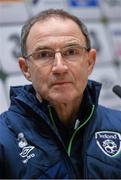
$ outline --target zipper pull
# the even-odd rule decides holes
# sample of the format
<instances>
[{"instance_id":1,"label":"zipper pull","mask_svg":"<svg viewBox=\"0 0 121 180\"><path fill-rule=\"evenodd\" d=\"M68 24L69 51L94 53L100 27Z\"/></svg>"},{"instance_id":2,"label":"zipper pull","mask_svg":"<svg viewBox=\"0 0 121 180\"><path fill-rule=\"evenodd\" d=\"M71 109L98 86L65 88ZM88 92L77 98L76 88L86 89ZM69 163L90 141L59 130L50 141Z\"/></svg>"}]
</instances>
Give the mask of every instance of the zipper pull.
<instances>
[{"instance_id":1,"label":"zipper pull","mask_svg":"<svg viewBox=\"0 0 121 180\"><path fill-rule=\"evenodd\" d=\"M79 119L76 119L74 129L75 131L79 126L80 122Z\"/></svg>"}]
</instances>

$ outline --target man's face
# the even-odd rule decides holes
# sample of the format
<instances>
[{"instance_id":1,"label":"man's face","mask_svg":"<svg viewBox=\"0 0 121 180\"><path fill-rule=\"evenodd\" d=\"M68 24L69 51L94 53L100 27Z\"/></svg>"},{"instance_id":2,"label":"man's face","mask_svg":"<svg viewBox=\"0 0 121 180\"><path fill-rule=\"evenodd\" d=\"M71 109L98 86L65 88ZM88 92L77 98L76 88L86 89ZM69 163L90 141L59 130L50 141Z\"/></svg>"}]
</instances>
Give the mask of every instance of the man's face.
<instances>
[{"instance_id":1,"label":"man's face","mask_svg":"<svg viewBox=\"0 0 121 180\"><path fill-rule=\"evenodd\" d=\"M70 61L68 59L62 57L58 51L66 47L73 45L80 45L86 47L85 39L77 24L71 20L67 19L53 18L52 17L47 20L38 22L33 25L28 36L27 41L27 53L29 54L34 51L38 49L52 49L57 51L53 60L49 60L46 62L40 60L42 59L35 59L31 56L27 61L27 65L24 59L20 58L19 63L21 68L24 73L25 77L30 80L31 79L34 88L37 94L37 96L45 99L49 101L53 104L60 103L64 103L71 102L77 100L82 97L84 90L86 86L88 77L91 72L94 65L95 59L95 51L88 52L85 50L81 56ZM26 64L27 68L24 67Z\"/></svg>"}]
</instances>

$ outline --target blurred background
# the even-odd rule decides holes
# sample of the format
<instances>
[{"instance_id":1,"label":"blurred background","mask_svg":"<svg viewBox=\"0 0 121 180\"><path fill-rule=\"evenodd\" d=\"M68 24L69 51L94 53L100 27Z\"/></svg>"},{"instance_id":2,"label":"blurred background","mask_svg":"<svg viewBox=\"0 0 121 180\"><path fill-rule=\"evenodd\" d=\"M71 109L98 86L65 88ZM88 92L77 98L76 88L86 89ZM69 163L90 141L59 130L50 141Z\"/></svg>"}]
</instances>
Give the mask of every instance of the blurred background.
<instances>
[{"instance_id":1,"label":"blurred background","mask_svg":"<svg viewBox=\"0 0 121 180\"><path fill-rule=\"evenodd\" d=\"M21 54L20 47L20 36L21 28L25 21L30 17L36 14L42 10L50 8L60 8L70 12L77 16L84 21L88 28L91 37L92 47L96 48L97 52L97 63L94 71L90 77L90 79L93 79L102 83L102 88L99 103L108 107L121 110L121 99L112 92L112 87L117 84L121 85L121 0L0 0L0 113L6 110L9 106L9 92L10 86L29 84L20 71L18 65L18 58Z\"/></svg>"}]
</instances>

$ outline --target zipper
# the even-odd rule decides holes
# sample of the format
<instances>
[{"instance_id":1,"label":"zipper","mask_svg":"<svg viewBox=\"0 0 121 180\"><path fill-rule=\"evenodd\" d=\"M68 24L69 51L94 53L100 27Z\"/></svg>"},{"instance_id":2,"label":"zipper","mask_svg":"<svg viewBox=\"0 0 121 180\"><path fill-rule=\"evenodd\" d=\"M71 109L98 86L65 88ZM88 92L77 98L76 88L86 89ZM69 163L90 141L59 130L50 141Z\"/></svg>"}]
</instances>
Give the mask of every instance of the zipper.
<instances>
[{"instance_id":1,"label":"zipper","mask_svg":"<svg viewBox=\"0 0 121 180\"><path fill-rule=\"evenodd\" d=\"M83 122L85 123L83 123L76 129L71 138L69 142L69 144L67 150L65 146L63 147L65 148L68 155L70 158L71 152L73 141L78 131L90 120L93 114L95 109L95 105L92 105L92 108L90 114L86 120ZM50 117L52 124L54 127L55 128L57 129L55 122L52 115L51 108L52 107L48 106L49 112Z\"/></svg>"},{"instance_id":2,"label":"zipper","mask_svg":"<svg viewBox=\"0 0 121 180\"><path fill-rule=\"evenodd\" d=\"M83 123L76 129L71 138L67 149L68 156L70 157L71 153L71 152L73 141L78 131L90 120L93 114L95 109L95 105L92 105L92 108L90 114L86 120L83 122L85 123Z\"/></svg>"},{"instance_id":3,"label":"zipper","mask_svg":"<svg viewBox=\"0 0 121 180\"><path fill-rule=\"evenodd\" d=\"M63 155L63 158L65 162L66 167L67 167L69 173L70 171L71 172L71 176L68 172L69 177L70 175L70 178L76 179L77 177L76 173L75 173L73 165L67 153L67 150L64 144L59 137L58 135L58 139L59 138L62 148L63 146L62 150L64 150L64 155L66 151L66 155L67 156ZM48 107L49 111L50 119L53 126L57 131L57 127L53 118L52 111L51 110L51 106L49 105Z\"/></svg>"},{"instance_id":4,"label":"zipper","mask_svg":"<svg viewBox=\"0 0 121 180\"><path fill-rule=\"evenodd\" d=\"M67 159L64 155L63 158L65 159L65 163L67 164L67 168L71 167L70 168L71 174L73 176L77 176L73 178L76 179L76 177L78 177L76 174L76 172L74 172L74 168L72 163L70 159L72 147L73 142L76 135L79 130L90 120L93 115L95 111L95 105L92 105L92 108L90 113L88 117L84 122L85 123L83 123L76 129L71 138L67 149L64 144L62 142L59 137L58 137L61 142L61 146L62 144L64 148L63 150L67 153L66 156L67 154ZM49 113L52 125L55 127L53 128L56 128L57 131L57 128L54 120L53 117L51 110L51 108L52 107L48 106L49 110ZM67 163L68 161L70 163Z\"/></svg>"}]
</instances>

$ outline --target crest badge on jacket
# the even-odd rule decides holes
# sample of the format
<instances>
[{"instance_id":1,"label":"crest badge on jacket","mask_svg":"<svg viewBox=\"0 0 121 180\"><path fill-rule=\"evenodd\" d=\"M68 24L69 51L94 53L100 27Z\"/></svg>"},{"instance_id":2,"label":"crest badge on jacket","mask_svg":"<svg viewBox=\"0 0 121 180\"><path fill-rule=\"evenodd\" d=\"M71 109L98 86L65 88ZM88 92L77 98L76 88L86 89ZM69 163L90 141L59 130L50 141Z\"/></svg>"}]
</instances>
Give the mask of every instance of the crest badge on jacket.
<instances>
[{"instance_id":1,"label":"crest badge on jacket","mask_svg":"<svg viewBox=\"0 0 121 180\"><path fill-rule=\"evenodd\" d=\"M121 151L121 134L117 132L109 131L99 131L95 133L95 137L96 141L97 144L104 154L110 157L116 157Z\"/></svg>"}]
</instances>

